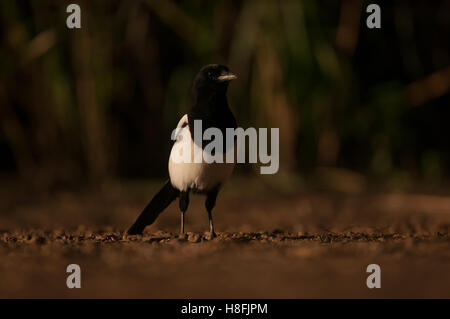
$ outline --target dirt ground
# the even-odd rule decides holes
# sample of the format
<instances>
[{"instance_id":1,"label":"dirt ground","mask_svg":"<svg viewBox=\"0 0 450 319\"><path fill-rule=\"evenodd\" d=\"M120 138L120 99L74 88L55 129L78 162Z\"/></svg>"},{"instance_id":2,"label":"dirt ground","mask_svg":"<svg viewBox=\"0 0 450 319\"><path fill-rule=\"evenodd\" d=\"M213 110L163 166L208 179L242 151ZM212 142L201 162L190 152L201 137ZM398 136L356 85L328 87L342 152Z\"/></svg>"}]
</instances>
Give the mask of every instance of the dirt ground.
<instances>
[{"instance_id":1,"label":"dirt ground","mask_svg":"<svg viewBox=\"0 0 450 319\"><path fill-rule=\"evenodd\" d=\"M208 219L203 204L204 198L193 195L187 216L186 236L178 236L179 216L177 204L172 204L142 236L125 236L124 231L131 224L157 188L157 184L124 187L117 185L103 189L77 192L67 190L37 195L16 187L3 188L1 192L0 231L0 298L110 298L349 298L416 298L425 297L450 298L450 197L422 192L365 192L352 194L326 191L273 192L256 183L235 190L233 186L226 187L218 200L214 215L218 238L207 240ZM66 266L77 263L81 267L82 289L68 289L66 285ZM370 264L379 264L381 268L381 289L368 289L366 285L366 267Z\"/></svg>"}]
</instances>

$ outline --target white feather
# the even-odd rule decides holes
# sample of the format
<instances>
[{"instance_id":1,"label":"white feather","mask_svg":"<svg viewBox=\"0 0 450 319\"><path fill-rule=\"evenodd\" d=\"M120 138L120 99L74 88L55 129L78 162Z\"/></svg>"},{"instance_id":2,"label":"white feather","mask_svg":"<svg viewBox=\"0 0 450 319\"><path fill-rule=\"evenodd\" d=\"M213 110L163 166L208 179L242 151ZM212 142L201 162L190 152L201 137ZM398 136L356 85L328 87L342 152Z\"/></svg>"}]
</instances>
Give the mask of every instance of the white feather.
<instances>
[{"instance_id":1,"label":"white feather","mask_svg":"<svg viewBox=\"0 0 450 319\"><path fill-rule=\"evenodd\" d=\"M207 192L217 187L221 187L226 180L231 176L235 163L225 163L225 155L224 158L224 163L206 163L204 160L200 163L194 163L194 155L197 152L202 152L202 148L194 143L189 131L187 114L185 114L178 123L177 128L181 129L177 135L177 140L172 148L169 160L168 166L171 183L176 188L181 191L185 191L189 189L200 192ZM173 158L183 154L175 154L175 152L182 150L185 145L181 145L178 143L189 143L191 148L191 161L188 163L178 161ZM234 149L230 149L229 151L234 152Z\"/></svg>"}]
</instances>

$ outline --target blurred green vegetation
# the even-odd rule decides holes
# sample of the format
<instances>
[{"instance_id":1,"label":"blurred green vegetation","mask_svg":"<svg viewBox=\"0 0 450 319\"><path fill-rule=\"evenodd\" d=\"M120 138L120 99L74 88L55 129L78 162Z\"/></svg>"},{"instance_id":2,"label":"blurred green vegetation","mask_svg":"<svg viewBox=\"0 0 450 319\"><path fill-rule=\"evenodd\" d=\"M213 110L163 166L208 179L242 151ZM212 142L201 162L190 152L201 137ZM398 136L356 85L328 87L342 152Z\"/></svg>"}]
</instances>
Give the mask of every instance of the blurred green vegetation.
<instances>
[{"instance_id":1,"label":"blurred green vegetation","mask_svg":"<svg viewBox=\"0 0 450 319\"><path fill-rule=\"evenodd\" d=\"M182 114L186 111L191 81L202 64L217 63L228 65L240 78L230 86L229 101L241 127L280 127L280 174L295 172L302 176L317 172L333 177L340 172L361 183L358 174L376 179L394 178L402 181L415 178L441 183L449 174L449 104L450 70L448 45L450 5L448 1L396 2L382 3L382 29L370 31L365 25L367 1L226 1L76 1L82 9L82 28L70 30L66 27L66 6L73 1L44 0L26 1L2 0L0 4L0 143L2 175L16 177L42 188L66 184L90 182L96 184L114 178L145 178L165 176L170 134ZM240 172L253 171L250 166Z\"/></svg>"}]
</instances>

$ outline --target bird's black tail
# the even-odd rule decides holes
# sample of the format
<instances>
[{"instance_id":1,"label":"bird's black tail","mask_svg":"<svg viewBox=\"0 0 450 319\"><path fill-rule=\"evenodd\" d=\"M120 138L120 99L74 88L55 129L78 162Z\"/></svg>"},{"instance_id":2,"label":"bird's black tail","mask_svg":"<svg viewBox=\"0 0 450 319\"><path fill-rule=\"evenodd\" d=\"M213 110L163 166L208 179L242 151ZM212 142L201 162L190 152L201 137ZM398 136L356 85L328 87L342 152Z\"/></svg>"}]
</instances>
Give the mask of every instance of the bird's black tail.
<instances>
[{"instance_id":1,"label":"bird's black tail","mask_svg":"<svg viewBox=\"0 0 450 319\"><path fill-rule=\"evenodd\" d=\"M152 224L163 210L179 195L179 191L172 186L169 179L158 193L157 193L139 216L135 222L129 229L127 232L129 235L141 234L146 226Z\"/></svg>"}]
</instances>

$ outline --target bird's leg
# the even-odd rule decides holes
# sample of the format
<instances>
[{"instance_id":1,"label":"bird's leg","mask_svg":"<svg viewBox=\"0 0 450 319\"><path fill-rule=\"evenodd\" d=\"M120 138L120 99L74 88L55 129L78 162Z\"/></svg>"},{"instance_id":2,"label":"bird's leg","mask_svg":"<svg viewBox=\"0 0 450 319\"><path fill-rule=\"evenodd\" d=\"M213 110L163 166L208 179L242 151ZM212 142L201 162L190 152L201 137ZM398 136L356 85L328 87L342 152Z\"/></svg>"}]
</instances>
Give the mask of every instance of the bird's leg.
<instances>
[{"instance_id":1,"label":"bird's leg","mask_svg":"<svg viewBox=\"0 0 450 319\"><path fill-rule=\"evenodd\" d=\"M208 212L209 221L209 225L210 233L212 238L215 237L216 237L216 235L214 231L214 226L213 224L212 213L210 209Z\"/></svg>"},{"instance_id":2,"label":"bird's leg","mask_svg":"<svg viewBox=\"0 0 450 319\"><path fill-rule=\"evenodd\" d=\"M213 191L208 193L207 196L205 204L206 209L208 213L209 222L210 234L211 238L217 237L216 236L214 229L212 214L212 209L213 209L215 205L218 192L219 191L215 190Z\"/></svg>"},{"instance_id":3,"label":"bird's leg","mask_svg":"<svg viewBox=\"0 0 450 319\"><path fill-rule=\"evenodd\" d=\"M181 223L180 234L184 234L184 213L186 212L182 211L181 212Z\"/></svg>"},{"instance_id":4,"label":"bird's leg","mask_svg":"<svg viewBox=\"0 0 450 319\"><path fill-rule=\"evenodd\" d=\"M180 233L183 234L184 234L184 215L188 207L189 203L189 189L186 191L184 191L180 192L179 207L181 211L181 222Z\"/></svg>"}]
</instances>

